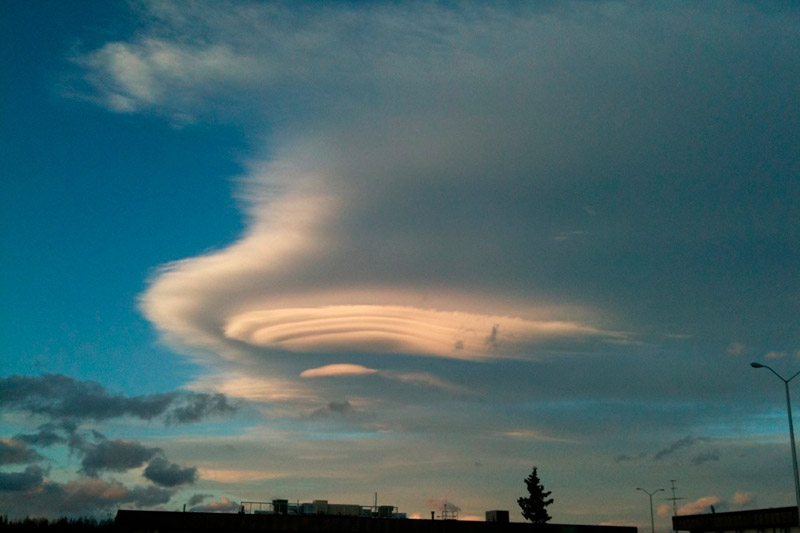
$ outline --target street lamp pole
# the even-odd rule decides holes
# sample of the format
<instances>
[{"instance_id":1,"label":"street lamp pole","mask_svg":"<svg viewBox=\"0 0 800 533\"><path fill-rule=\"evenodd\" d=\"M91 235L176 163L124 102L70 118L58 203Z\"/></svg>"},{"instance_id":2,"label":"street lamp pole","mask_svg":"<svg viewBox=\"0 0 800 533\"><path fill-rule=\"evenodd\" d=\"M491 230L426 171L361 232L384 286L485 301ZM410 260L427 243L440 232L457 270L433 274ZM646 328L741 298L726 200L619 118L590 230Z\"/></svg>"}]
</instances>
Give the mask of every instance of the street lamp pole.
<instances>
[{"instance_id":1,"label":"street lamp pole","mask_svg":"<svg viewBox=\"0 0 800 533\"><path fill-rule=\"evenodd\" d=\"M655 533L654 527L654 523L653 504L652 499L654 494L660 491L664 491L663 487L650 492L642 488L638 488L635 490L640 490L649 496L650 505L651 527L651 533Z\"/></svg>"},{"instance_id":2,"label":"street lamp pole","mask_svg":"<svg viewBox=\"0 0 800 533\"><path fill-rule=\"evenodd\" d=\"M753 361L750 365L754 368L765 368L769 370L784 382L787 407L790 434L790 438L792 457L792 462L794 477L794 481L796 500L798 510L799 522L800 520L800 476L798 473L797 457L795 441L789 387L789 382L800 374L800 370L786 380L771 367Z\"/></svg>"}]
</instances>

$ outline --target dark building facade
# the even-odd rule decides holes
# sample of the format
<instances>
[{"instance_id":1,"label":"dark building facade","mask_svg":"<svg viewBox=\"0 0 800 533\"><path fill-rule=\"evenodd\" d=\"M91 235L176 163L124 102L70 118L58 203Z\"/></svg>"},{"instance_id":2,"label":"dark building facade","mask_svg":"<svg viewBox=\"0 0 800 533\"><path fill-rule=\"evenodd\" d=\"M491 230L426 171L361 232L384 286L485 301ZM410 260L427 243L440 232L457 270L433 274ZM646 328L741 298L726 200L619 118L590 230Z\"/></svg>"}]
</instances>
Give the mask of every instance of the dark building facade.
<instances>
[{"instance_id":1,"label":"dark building facade","mask_svg":"<svg viewBox=\"0 0 800 533\"><path fill-rule=\"evenodd\" d=\"M800 527L798 527L798 507L782 507L775 508L692 515L676 516L672 518L674 531L688 531L692 533L800 533Z\"/></svg>"},{"instance_id":2,"label":"dark building facade","mask_svg":"<svg viewBox=\"0 0 800 533\"><path fill-rule=\"evenodd\" d=\"M638 533L635 527L548 524L538 525L527 523L489 522L449 520L370 518L347 516L260 514L237 514L119 510L115 520L115 528L126 533L171 533L195 531L231 531L277 533Z\"/></svg>"}]
</instances>

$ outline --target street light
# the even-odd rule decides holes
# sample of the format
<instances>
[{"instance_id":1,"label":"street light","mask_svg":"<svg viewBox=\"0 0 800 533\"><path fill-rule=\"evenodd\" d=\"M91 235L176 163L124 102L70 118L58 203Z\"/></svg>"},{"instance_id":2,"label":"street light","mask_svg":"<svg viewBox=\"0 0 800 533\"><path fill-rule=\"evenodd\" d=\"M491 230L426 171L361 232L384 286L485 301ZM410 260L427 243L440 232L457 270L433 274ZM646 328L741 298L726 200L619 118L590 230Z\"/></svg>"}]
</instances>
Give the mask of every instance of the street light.
<instances>
[{"instance_id":1,"label":"street light","mask_svg":"<svg viewBox=\"0 0 800 533\"><path fill-rule=\"evenodd\" d=\"M664 489L662 488L657 489L652 492L649 492L642 488L638 488L635 490L640 490L649 496L650 504L651 526L651 533L654 533L654 522L653 507L652 498L654 494L660 491L664 491Z\"/></svg>"},{"instance_id":2,"label":"street light","mask_svg":"<svg viewBox=\"0 0 800 533\"><path fill-rule=\"evenodd\" d=\"M787 406L789 424L792 461L796 499L796 503L798 508L798 517L800 522L800 477L798 474L798 467L792 416L789 388L789 382L800 374L800 370L787 379L784 378L769 366L761 364L757 362L752 362L750 366L757 369L762 368L766 368L784 382Z\"/></svg>"}]
</instances>

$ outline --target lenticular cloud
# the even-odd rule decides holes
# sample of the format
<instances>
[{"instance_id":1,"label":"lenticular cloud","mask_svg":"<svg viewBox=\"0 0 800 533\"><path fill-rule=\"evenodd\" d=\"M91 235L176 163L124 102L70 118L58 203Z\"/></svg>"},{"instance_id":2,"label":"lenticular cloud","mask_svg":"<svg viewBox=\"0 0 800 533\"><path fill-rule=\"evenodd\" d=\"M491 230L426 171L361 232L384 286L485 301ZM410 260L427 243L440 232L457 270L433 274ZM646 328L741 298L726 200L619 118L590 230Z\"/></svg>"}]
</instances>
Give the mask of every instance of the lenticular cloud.
<instances>
[{"instance_id":1,"label":"lenticular cloud","mask_svg":"<svg viewBox=\"0 0 800 533\"><path fill-rule=\"evenodd\" d=\"M449 312L396 306L345 305L310 308L290 308L247 312L230 318L225 328L225 336L257 346L277 347L293 351L389 351L465 359L484 358L508 344L521 345L548 338L587 335L604 335L600 330L571 322L555 321L534 321L511 317L482 315L459 312Z\"/></svg>"},{"instance_id":2,"label":"lenticular cloud","mask_svg":"<svg viewBox=\"0 0 800 533\"><path fill-rule=\"evenodd\" d=\"M554 35L546 13L520 11L510 25L507 12L470 4L457 12L428 6L422 11L388 7L366 10L351 7L313 9L300 23L287 8L232 10L216 17L214 4L203 4L190 25L172 9L158 10L152 15L165 20L126 43L110 43L82 60L106 106L119 111L148 108L177 117L201 118L208 109L253 126L252 115L270 119L284 114L283 130L270 132L271 144L249 162L240 193L249 221L245 235L225 249L168 265L159 272L140 301L145 314L174 346L231 361L256 351L261 362L268 353L396 353L466 360L532 356L531 346L556 340L622 340L623 335L599 327L598 315L578 300L563 303L555 313L530 280L530 270L548 271L548 258L561 253L562 235L587 235L576 229L592 211L579 206L567 221L543 209L552 193L549 182L575 178L560 175L563 158L574 150L557 140L575 137L563 128L579 127L555 111L552 96L574 81L554 57L544 61L540 51ZM594 31L575 20L572 32ZM531 59L530 68L519 68L522 56ZM230 99L219 108L219 93ZM185 82L202 79L202 88ZM580 129L593 127L584 117ZM181 68L164 68L167 60Z\"/></svg>"}]
</instances>

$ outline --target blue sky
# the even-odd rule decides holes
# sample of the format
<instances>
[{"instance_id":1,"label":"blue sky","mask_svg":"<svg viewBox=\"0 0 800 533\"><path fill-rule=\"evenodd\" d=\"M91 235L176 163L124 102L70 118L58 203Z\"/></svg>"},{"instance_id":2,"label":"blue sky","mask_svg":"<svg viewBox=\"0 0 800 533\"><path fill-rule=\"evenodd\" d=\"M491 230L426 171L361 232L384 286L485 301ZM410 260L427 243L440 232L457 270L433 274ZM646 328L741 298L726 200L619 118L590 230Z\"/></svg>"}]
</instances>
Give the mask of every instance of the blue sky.
<instances>
[{"instance_id":1,"label":"blue sky","mask_svg":"<svg viewBox=\"0 0 800 533\"><path fill-rule=\"evenodd\" d=\"M634 488L667 488L674 478L686 512L788 505L794 500L780 381L747 363L757 359L788 375L798 369L798 228L800 224L798 11L794 6L745 2L633 5L619 2L509 3L488 7L479 3L165 2L9 3L2 18L2 322L0 511L27 513L48 498L53 512L102 514L121 507L228 509L240 501L279 498L370 504L374 493L412 515L427 516L446 501L468 518L502 507L520 519L515 501L533 464L557 502L550 509L555 522L647 524L646 498ZM669 529L667 502L657 500L660 530Z\"/></svg>"}]
</instances>

